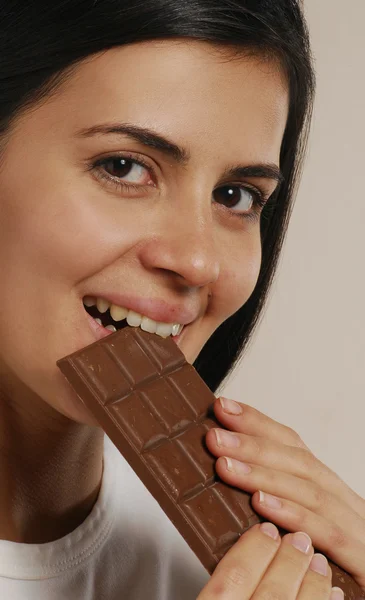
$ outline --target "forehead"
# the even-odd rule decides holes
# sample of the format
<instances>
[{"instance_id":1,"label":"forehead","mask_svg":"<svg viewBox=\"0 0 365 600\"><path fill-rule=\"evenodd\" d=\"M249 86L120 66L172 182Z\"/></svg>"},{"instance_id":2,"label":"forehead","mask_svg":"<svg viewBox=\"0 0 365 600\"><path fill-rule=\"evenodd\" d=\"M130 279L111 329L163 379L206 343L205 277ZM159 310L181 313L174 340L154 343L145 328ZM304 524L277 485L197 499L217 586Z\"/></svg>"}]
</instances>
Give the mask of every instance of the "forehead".
<instances>
[{"instance_id":1,"label":"forehead","mask_svg":"<svg viewBox=\"0 0 365 600\"><path fill-rule=\"evenodd\" d=\"M288 93L286 80L276 62L269 63L254 57L233 57L206 43L182 40L145 42L114 48L90 57L81 63L71 77L47 103L41 107L41 118L47 132L60 130L70 135L81 128L100 123L124 121L159 130L193 151L215 151L223 146L227 150L236 151L249 141L251 157L262 157L263 147L270 153L270 148L275 146L275 154L284 131L288 108Z\"/></svg>"}]
</instances>

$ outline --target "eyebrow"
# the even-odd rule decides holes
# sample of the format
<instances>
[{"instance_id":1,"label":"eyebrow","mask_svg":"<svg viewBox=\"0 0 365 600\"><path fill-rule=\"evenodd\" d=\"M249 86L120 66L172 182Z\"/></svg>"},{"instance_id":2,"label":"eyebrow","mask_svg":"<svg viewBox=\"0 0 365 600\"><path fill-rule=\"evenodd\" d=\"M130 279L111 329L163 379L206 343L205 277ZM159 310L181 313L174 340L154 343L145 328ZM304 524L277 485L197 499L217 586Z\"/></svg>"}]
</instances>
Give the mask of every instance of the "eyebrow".
<instances>
[{"instance_id":1,"label":"eyebrow","mask_svg":"<svg viewBox=\"0 0 365 600\"><path fill-rule=\"evenodd\" d=\"M189 151L169 140L165 137L150 129L127 123L102 124L82 129L76 132L76 137L83 138L87 138L100 135L111 135L126 136L150 148L157 150L162 153L171 158L180 165L185 166L189 161L191 156ZM240 177L267 178L274 180L281 184L285 179L279 167L273 163L261 163L247 166L238 165L228 168L225 172L225 176Z\"/></svg>"}]
</instances>

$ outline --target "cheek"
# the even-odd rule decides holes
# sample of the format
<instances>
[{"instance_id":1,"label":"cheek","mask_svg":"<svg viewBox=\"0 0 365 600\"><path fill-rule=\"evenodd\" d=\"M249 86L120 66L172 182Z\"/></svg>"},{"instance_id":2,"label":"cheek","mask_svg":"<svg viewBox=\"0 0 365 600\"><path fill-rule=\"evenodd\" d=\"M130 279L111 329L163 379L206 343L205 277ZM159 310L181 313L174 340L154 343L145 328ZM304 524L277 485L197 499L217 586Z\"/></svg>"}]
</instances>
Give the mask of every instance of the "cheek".
<instances>
[{"instance_id":1,"label":"cheek","mask_svg":"<svg viewBox=\"0 0 365 600\"><path fill-rule=\"evenodd\" d=\"M236 252L231 254L225 261L222 267L222 274L217 292L217 300L221 308L222 316L221 323L231 316L245 304L254 291L260 271L261 265L261 243L260 239L259 228L255 226L255 230L247 234L243 234L240 244L235 244Z\"/></svg>"},{"instance_id":2,"label":"cheek","mask_svg":"<svg viewBox=\"0 0 365 600\"><path fill-rule=\"evenodd\" d=\"M60 408L70 406L69 396L56 366L56 360L74 350L95 340L80 320L81 303L77 296L78 284L117 258L121 252L121 237L123 233L123 248L134 244L135 232L128 222L125 229L126 235L115 217L116 209L111 201L107 206L81 186L67 185L60 179L51 186L39 176L30 180L25 177L0 180L1 198L0 275L2 286L0 321L0 380L2 368L43 398L54 398Z\"/></svg>"},{"instance_id":3,"label":"cheek","mask_svg":"<svg viewBox=\"0 0 365 600\"><path fill-rule=\"evenodd\" d=\"M40 190L37 198L28 190L17 190L15 197L22 198L22 204L14 202L14 193L9 199L2 197L2 225L6 233L0 241L1 256L0 261L1 271L11 278L16 277L25 286L29 285L33 288L41 282L69 284L73 285L81 280L91 276L116 259L121 251L121 231L115 216L116 211L112 201L108 207L103 206L99 198L90 196L85 189L65 188L56 185L57 194L49 190ZM133 243L133 228L126 226L123 232L124 247L128 249L128 243Z\"/></svg>"},{"instance_id":4,"label":"cheek","mask_svg":"<svg viewBox=\"0 0 365 600\"><path fill-rule=\"evenodd\" d=\"M6 233L0 241L0 267L10 276L11 264L18 273L22 272L26 280L32 278L35 286L38 279L50 279L53 285L56 281L72 285L92 275L115 260L121 250L121 238L127 249L129 240L135 233L127 217L125 226L121 232L120 204L116 198L100 192L90 174L80 172L80 167L72 167L62 158L62 152L49 154L43 168L39 161L27 159L19 145L10 154L9 163L0 180L1 198L1 227ZM20 177L19 164L23 165Z\"/></svg>"}]
</instances>

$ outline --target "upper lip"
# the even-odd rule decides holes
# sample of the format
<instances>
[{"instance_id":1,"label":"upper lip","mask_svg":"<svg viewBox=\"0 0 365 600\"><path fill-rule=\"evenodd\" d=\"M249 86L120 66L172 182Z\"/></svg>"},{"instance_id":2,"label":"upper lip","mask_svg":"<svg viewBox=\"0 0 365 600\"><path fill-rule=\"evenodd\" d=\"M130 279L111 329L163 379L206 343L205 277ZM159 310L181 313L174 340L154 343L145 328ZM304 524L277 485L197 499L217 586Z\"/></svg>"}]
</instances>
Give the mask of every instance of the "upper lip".
<instances>
[{"instance_id":1,"label":"upper lip","mask_svg":"<svg viewBox=\"0 0 365 600\"><path fill-rule=\"evenodd\" d=\"M95 298L101 298L112 304L126 308L149 318L155 321L166 323L186 325L196 320L199 315L199 311L198 307L189 306L185 305L171 304L165 300L160 298L154 298L127 296L115 292L113 293L88 293L87 296L91 296Z\"/></svg>"}]
</instances>

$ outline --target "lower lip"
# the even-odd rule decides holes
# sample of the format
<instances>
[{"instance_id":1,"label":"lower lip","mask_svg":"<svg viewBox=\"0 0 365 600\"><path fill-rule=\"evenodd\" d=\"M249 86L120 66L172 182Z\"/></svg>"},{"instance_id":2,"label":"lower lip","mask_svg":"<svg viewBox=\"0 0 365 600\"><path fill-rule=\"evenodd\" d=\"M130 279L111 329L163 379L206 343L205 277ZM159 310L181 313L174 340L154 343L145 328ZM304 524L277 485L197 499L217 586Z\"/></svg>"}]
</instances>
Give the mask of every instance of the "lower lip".
<instances>
[{"instance_id":1,"label":"lower lip","mask_svg":"<svg viewBox=\"0 0 365 600\"><path fill-rule=\"evenodd\" d=\"M176 343L178 343L181 339L182 336L185 329L185 325L182 331L179 335L175 336L172 336L172 340Z\"/></svg>"},{"instance_id":2,"label":"lower lip","mask_svg":"<svg viewBox=\"0 0 365 600\"><path fill-rule=\"evenodd\" d=\"M96 335L98 340L99 340L112 334L116 332L111 331L107 329L103 326L98 324L93 317L92 317L85 311L89 321L89 323L93 331ZM176 343L180 342L185 326L183 330L178 336L172 336L172 340Z\"/></svg>"},{"instance_id":3,"label":"lower lip","mask_svg":"<svg viewBox=\"0 0 365 600\"><path fill-rule=\"evenodd\" d=\"M113 333L97 323L93 317L92 317L85 311L89 324L93 332L96 336L98 341L99 340Z\"/></svg>"}]
</instances>

